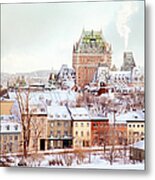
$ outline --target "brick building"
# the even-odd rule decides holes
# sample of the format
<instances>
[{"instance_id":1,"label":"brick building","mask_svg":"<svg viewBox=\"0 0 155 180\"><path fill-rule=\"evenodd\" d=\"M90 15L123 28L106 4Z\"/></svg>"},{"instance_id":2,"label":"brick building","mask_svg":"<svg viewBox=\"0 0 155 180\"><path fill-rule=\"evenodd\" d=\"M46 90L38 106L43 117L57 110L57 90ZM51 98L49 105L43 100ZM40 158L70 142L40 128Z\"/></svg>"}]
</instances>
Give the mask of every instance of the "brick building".
<instances>
[{"instance_id":1,"label":"brick building","mask_svg":"<svg viewBox=\"0 0 155 180\"><path fill-rule=\"evenodd\" d=\"M73 47L73 59L72 64L73 62L73 68L75 69L76 73L76 84L79 86L83 87L87 84L91 82L93 79L94 74L98 66L98 64L107 64L108 67L112 66L111 65L111 56L112 52L111 49L111 45L104 40L102 33L102 31L87 31L83 30L82 34L79 40Z\"/></svg>"},{"instance_id":2,"label":"brick building","mask_svg":"<svg viewBox=\"0 0 155 180\"><path fill-rule=\"evenodd\" d=\"M109 124L109 119L104 117L91 117L91 145L94 146L103 146L108 145L108 141L110 140L108 140Z\"/></svg>"}]
</instances>

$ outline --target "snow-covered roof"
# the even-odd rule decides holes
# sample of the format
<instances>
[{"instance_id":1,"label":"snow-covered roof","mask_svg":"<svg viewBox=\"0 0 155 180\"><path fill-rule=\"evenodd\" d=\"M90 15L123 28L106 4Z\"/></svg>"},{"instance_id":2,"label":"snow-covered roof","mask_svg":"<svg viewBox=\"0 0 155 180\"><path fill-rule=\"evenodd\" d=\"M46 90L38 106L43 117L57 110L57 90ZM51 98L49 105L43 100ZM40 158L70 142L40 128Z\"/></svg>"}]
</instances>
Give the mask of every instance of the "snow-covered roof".
<instances>
[{"instance_id":1,"label":"snow-covered roof","mask_svg":"<svg viewBox=\"0 0 155 180\"><path fill-rule=\"evenodd\" d=\"M67 106L48 106L47 108L48 116L48 120L71 120L70 114L69 113L66 107Z\"/></svg>"},{"instance_id":2,"label":"snow-covered roof","mask_svg":"<svg viewBox=\"0 0 155 180\"><path fill-rule=\"evenodd\" d=\"M89 112L88 112L86 108L82 107L77 107L73 108L69 108L69 110L71 113L73 120L90 120Z\"/></svg>"},{"instance_id":3,"label":"snow-covered roof","mask_svg":"<svg viewBox=\"0 0 155 180\"><path fill-rule=\"evenodd\" d=\"M121 121L121 120L132 121L144 121L144 115L143 111L139 111L141 110L137 111L132 111L125 113L119 114L121 115L116 116L116 120Z\"/></svg>"},{"instance_id":4,"label":"snow-covered roof","mask_svg":"<svg viewBox=\"0 0 155 180\"><path fill-rule=\"evenodd\" d=\"M126 124L127 123L126 120L122 120L124 119L120 120L116 120L115 123L116 124Z\"/></svg>"},{"instance_id":5,"label":"snow-covered roof","mask_svg":"<svg viewBox=\"0 0 155 180\"><path fill-rule=\"evenodd\" d=\"M140 140L142 141L139 141L131 145L131 147L134 147L135 148L144 150L145 149L145 145L144 140Z\"/></svg>"},{"instance_id":6,"label":"snow-covered roof","mask_svg":"<svg viewBox=\"0 0 155 180\"><path fill-rule=\"evenodd\" d=\"M31 92L29 96L29 101L30 101L29 103L33 105L41 104L45 104L45 105L49 102L51 102L53 104L61 105L59 104L64 101L76 102L76 92L75 92L68 90L53 90L51 91L45 91ZM9 95L10 99L16 99L16 93L14 92L9 92ZM25 97L24 93L23 92L22 95L24 99Z\"/></svg>"},{"instance_id":7,"label":"snow-covered roof","mask_svg":"<svg viewBox=\"0 0 155 180\"><path fill-rule=\"evenodd\" d=\"M91 116L91 118L90 116L91 120L96 120L105 121L109 120L108 117L96 116Z\"/></svg>"}]
</instances>

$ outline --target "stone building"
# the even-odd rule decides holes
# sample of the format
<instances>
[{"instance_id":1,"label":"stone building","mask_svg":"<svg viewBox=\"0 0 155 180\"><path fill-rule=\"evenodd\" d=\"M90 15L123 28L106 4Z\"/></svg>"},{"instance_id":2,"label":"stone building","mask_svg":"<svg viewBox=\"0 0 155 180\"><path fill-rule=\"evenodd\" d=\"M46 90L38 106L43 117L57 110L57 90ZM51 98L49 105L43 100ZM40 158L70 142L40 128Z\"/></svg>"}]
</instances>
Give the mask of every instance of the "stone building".
<instances>
[{"instance_id":1,"label":"stone building","mask_svg":"<svg viewBox=\"0 0 155 180\"><path fill-rule=\"evenodd\" d=\"M18 153L22 151L22 141L21 130L22 132L21 124L17 117L13 115L1 115L0 118L0 155L4 156L8 153Z\"/></svg>"},{"instance_id":2,"label":"stone building","mask_svg":"<svg viewBox=\"0 0 155 180\"><path fill-rule=\"evenodd\" d=\"M131 145L130 148L130 160L134 161L132 162L135 163L135 161L143 162L145 159L145 144L144 140L137 142Z\"/></svg>"},{"instance_id":3,"label":"stone building","mask_svg":"<svg viewBox=\"0 0 155 180\"><path fill-rule=\"evenodd\" d=\"M76 72L76 84L81 87L84 87L85 85L90 83L93 79L94 74L97 68L99 63L102 64L107 64L107 65L110 69L111 63L111 53L112 55L111 45L105 41L105 40L103 37L102 31L87 31L83 30L82 34L79 40L73 47L73 56L72 65Z\"/></svg>"},{"instance_id":4,"label":"stone building","mask_svg":"<svg viewBox=\"0 0 155 180\"><path fill-rule=\"evenodd\" d=\"M64 106L49 106L48 109L48 149L59 148L70 148L72 145L72 124L71 117L66 107Z\"/></svg>"},{"instance_id":5,"label":"stone building","mask_svg":"<svg viewBox=\"0 0 155 180\"><path fill-rule=\"evenodd\" d=\"M117 120L122 121L122 120L126 121L126 130L125 130L127 134L127 143L130 144L140 141L145 139L145 119L144 115L145 115L143 111L141 110L133 110L135 111L131 111L124 113L123 113L118 116L117 115Z\"/></svg>"},{"instance_id":6,"label":"stone building","mask_svg":"<svg viewBox=\"0 0 155 180\"><path fill-rule=\"evenodd\" d=\"M74 108L69 108L73 122L73 131L72 129L73 135L73 148L78 148L87 147L91 146L91 123L89 115L89 113L86 108L82 107L76 107Z\"/></svg>"},{"instance_id":7,"label":"stone building","mask_svg":"<svg viewBox=\"0 0 155 180\"><path fill-rule=\"evenodd\" d=\"M124 58L123 56L124 60L123 58L123 64L121 68L121 71L132 71L133 68L136 67L135 61L133 55L133 53L131 52L124 52Z\"/></svg>"},{"instance_id":8,"label":"stone building","mask_svg":"<svg viewBox=\"0 0 155 180\"><path fill-rule=\"evenodd\" d=\"M57 82L61 89L72 89L74 87L75 83L75 70L73 68L69 68L66 64L63 64L60 70L57 75L57 79L56 77Z\"/></svg>"}]
</instances>

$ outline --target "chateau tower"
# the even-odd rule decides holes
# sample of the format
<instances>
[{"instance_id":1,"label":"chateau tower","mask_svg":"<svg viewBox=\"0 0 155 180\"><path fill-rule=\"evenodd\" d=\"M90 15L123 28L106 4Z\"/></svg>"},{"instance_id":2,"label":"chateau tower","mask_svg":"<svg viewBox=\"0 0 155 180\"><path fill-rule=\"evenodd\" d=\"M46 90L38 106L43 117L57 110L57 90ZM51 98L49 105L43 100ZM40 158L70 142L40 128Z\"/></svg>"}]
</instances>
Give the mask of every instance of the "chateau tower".
<instances>
[{"instance_id":1,"label":"chateau tower","mask_svg":"<svg viewBox=\"0 0 155 180\"><path fill-rule=\"evenodd\" d=\"M90 83L93 79L93 78L98 66L98 64L106 64L110 69L111 63L111 56L112 52L111 49L111 45L104 40L102 33L102 31L87 31L83 30L82 34L79 40L73 47L73 54L72 65L76 72L76 84L81 87L84 87L85 85Z\"/></svg>"}]
</instances>

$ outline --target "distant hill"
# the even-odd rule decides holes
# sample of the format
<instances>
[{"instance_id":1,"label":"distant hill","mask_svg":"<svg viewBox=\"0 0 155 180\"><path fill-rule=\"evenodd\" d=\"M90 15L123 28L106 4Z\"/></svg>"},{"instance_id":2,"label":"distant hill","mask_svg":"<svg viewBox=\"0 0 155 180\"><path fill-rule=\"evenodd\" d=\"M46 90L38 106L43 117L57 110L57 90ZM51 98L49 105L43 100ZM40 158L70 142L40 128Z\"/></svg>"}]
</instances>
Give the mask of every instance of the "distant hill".
<instances>
[{"instance_id":1,"label":"distant hill","mask_svg":"<svg viewBox=\"0 0 155 180\"><path fill-rule=\"evenodd\" d=\"M7 86L7 84L8 80L10 84L11 83L15 82L18 77L21 76L19 77L24 76L26 80L26 81L31 82L31 81L33 82L37 81L35 82L41 82L46 83L48 81L50 73L53 71L56 73L58 71L54 70L37 70L39 71L35 71L26 73L19 73L13 74L5 73L1 72L1 79L0 84L5 87Z\"/></svg>"}]
</instances>

